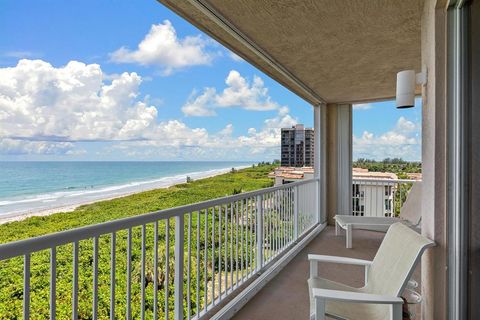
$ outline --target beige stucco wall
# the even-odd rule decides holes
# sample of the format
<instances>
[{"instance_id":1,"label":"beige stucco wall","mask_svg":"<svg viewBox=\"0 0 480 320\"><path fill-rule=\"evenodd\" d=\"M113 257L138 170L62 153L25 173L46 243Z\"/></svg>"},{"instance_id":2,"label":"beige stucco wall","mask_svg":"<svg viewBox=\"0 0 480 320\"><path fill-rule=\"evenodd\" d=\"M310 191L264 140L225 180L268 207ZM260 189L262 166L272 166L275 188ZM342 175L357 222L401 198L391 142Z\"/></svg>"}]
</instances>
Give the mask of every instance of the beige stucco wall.
<instances>
[{"instance_id":1,"label":"beige stucco wall","mask_svg":"<svg viewBox=\"0 0 480 320\"><path fill-rule=\"evenodd\" d=\"M433 249L428 250L422 259L422 292L423 296L422 319L429 320L439 320L446 319L447 266L446 253L446 149L446 59L446 13L443 1L431 0L426 0L422 20L422 64L426 65L428 70L428 83L422 90L423 105L422 110L422 170L423 174L422 207L422 233L436 242L437 246Z\"/></svg>"}]
</instances>

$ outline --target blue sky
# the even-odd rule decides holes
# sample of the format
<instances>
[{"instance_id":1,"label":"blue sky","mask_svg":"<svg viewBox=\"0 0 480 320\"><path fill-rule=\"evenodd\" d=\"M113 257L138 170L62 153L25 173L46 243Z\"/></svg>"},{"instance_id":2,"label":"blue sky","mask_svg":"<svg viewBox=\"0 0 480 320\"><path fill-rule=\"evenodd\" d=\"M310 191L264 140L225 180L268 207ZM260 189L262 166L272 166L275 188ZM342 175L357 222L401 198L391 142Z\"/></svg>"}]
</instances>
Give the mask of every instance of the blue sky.
<instances>
[{"instance_id":1,"label":"blue sky","mask_svg":"<svg viewBox=\"0 0 480 320\"><path fill-rule=\"evenodd\" d=\"M0 2L0 160L271 160L279 157L279 128L299 122L312 126L312 107L307 103L226 49L154 0L124 1L45 1L6 0ZM390 101L368 105L360 105L354 109L354 157L379 158L401 156L410 160L420 160L420 108L398 111Z\"/></svg>"}]
</instances>

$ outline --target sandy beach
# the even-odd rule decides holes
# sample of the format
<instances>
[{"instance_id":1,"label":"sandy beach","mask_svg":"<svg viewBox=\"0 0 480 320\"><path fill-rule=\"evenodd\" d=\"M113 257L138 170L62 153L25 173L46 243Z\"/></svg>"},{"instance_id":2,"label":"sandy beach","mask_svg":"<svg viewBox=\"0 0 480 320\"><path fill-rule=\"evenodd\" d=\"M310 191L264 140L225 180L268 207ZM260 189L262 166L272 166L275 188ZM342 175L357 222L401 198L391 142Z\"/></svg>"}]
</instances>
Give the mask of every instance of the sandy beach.
<instances>
[{"instance_id":1,"label":"sandy beach","mask_svg":"<svg viewBox=\"0 0 480 320\"><path fill-rule=\"evenodd\" d=\"M100 192L91 200L86 200L79 196L77 201L73 197L71 203L59 205L46 205L46 207L41 209L29 209L10 212L0 214L0 225L11 222L19 221L36 216L47 216L55 213L64 212L71 212L82 205L91 204L96 202L110 200L127 196L134 194L157 189L166 188L186 182L186 177L188 176L194 180L203 179L223 174L229 172L232 168L226 168L222 169L217 169L204 172L195 172L186 175L171 177L167 177L152 181L147 181L134 185L121 188L113 194L104 195ZM234 169L242 169L249 166L238 166Z\"/></svg>"}]
</instances>

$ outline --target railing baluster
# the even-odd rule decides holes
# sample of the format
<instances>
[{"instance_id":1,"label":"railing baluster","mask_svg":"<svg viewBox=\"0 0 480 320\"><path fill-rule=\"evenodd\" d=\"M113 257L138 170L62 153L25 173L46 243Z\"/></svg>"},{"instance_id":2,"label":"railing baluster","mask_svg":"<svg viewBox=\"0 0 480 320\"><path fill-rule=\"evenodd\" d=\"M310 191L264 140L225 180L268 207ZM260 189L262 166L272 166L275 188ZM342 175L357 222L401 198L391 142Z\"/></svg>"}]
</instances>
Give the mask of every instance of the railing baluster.
<instances>
[{"instance_id":1,"label":"railing baluster","mask_svg":"<svg viewBox=\"0 0 480 320\"><path fill-rule=\"evenodd\" d=\"M141 320L145 319L145 276L146 244L146 225L144 224L142 225L141 234L141 279L140 283L141 287Z\"/></svg>"},{"instance_id":2,"label":"railing baluster","mask_svg":"<svg viewBox=\"0 0 480 320\"><path fill-rule=\"evenodd\" d=\"M184 218L183 214L175 217L175 248L174 252L175 260L174 295L174 319L177 320L183 319L183 312L184 308L183 301L184 296L183 292L184 280Z\"/></svg>"},{"instance_id":3,"label":"railing baluster","mask_svg":"<svg viewBox=\"0 0 480 320\"><path fill-rule=\"evenodd\" d=\"M269 224L268 222L269 229L268 233L269 243L269 248L268 246L269 252L269 257L268 261L270 261L273 257L273 239L274 241L273 234L273 197L274 193L270 191L269 196L268 214L268 218Z\"/></svg>"},{"instance_id":4,"label":"railing baluster","mask_svg":"<svg viewBox=\"0 0 480 320\"><path fill-rule=\"evenodd\" d=\"M277 225L278 231L277 229L278 236L278 240L279 253L283 252L283 247L284 249L283 242L283 227L282 229L283 223L283 212L282 214L283 207L281 203L281 190L278 190L277 193Z\"/></svg>"},{"instance_id":5,"label":"railing baluster","mask_svg":"<svg viewBox=\"0 0 480 320\"><path fill-rule=\"evenodd\" d=\"M224 258L225 270L224 281L225 295L227 295L228 291L228 265L227 267L228 261L227 253L228 247L228 206L224 204L225 219L225 223L224 221L225 227L225 237L224 248L225 246L224 253Z\"/></svg>"},{"instance_id":6,"label":"railing baluster","mask_svg":"<svg viewBox=\"0 0 480 320\"><path fill-rule=\"evenodd\" d=\"M51 249L50 258L50 319L52 320L56 319L56 247L52 247Z\"/></svg>"},{"instance_id":7,"label":"railing baluster","mask_svg":"<svg viewBox=\"0 0 480 320\"><path fill-rule=\"evenodd\" d=\"M74 320L78 319L78 254L79 248L78 241L75 241L73 245L73 279L72 300L72 319Z\"/></svg>"},{"instance_id":8,"label":"railing baluster","mask_svg":"<svg viewBox=\"0 0 480 320\"><path fill-rule=\"evenodd\" d=\"M293 196L293 209L294 209L293 213L294 233L293 238L294 236L294 240L298 239L299 233L299 187L295 185Z\"/></svg>"},{"instance_id":9,"label":"railing baluster","mask_svg":"<svg viewBox=\"0 0 480 320\"><path fill-rule=\"evenodd\" d=\"M398 183L398 187L400 192L399 191L400 195L399 207L401 210L402 204L403 206L402 192L401 183Z\"/></svg>"},{"instance_id":10,"label":"railing baluster","mask_svg":"<svg viewBox=\"0 0 480 320\"><path fill-rule=\"evenodd\" d=\"M115 319L115 284L116 254L116 234L114 231L111 235L111 258L110 279L110 285L111 289L110 294L110 319L113 320Z\"/></svg>"},{"instance_id":11,"label":"railing baluster","mask_svg":"<svg viewBox=\"0 0 480 320\"><path fill-rule=\"evenodd\" d=\"M211 284L212 282L211 289L211 301L212 307L215 306L215 207L212 207L212 229L211 240L212 244L211 265L212 271Z\"/></svg>"},{"instance_id":12,"label":"railing baluster","mask_svg":"<svg viewBox=\"0 0 480 320\"><path fill-rule=\"evenodd\" d=\"M246 201L246 228L247 232L246 239L247 246L246 253L246 270L247 278L249 277L250 273L250 263L251 249L250 242L251 238L250 237L251 234L250 221L251 198L247 198Z\"/></svg>"},{"instance_id":13,"label":"railing baluster","mask_svg":"<svg viewBox=\"0 0 480 320\"><path fill-rule=\"evenodd\" d=\"M250 229L249 227L250 233L250 265L249 263L250 274L252 274L254 270L253 268L253 264L254 244L253 240L254 228L254 218L253 214L254 212L253 205L255 204L254 200L255 198L253 197L251 198L250 199L250 224L249 222Z\"/></svg>"},{"instance_id":14,"label":"railing baluster","mask_svg":"<svg viewBox=\"0 0 480 320\"><path fill-rule=\"evenodd\" d=\"M284 251L283 250L284 246L283 245L283 214L282 212L283 208L282 203L281 190L277 190L277 202L276 200L277 207L277 212L276 216L277 222L277 236L278 250L278 254L279 254Z\"/></svg>"},{"instance_id":15,"label":"railing baluster","mask_svg":"<svg viewBox=\"0 0 480 320\"><path fill-rule=\"evenodd\" d=\"M244 231L243 233L244 225L244 220L243 222L244 216L244 203L243 199L241 200L240 209L239 223L240 225L240 275L241 283L245 282L244 281Z\"/></svg>"},{"instance_id":16,"label":"railing baluster","mask_svg":"<svg viewBox=\"0 0 480 320\"><path fill-rule=\"evenodd\" d=\"M208 209L209 208L205 209L205 223L204 232L205 230L204 239L205 244L204 247L204 311L206 312L208 308L208 267L207 262L208 254L207 256L208 250L207 252L208 244L207 246L208 238Z\"/></svg>"},{"instance_id":17,"label":"railing baluster","mask_svg":"<svg viewBox=\"0 0 480 320\"><path fill-rule=\"evenodd\" d=\"M282 232L281 225L282 219L281 212L280 197L280 193L277 189L276 194L276 202L275 200L276 206L276 215L277 237L276 235L277 243L277 255L278 255L283 251L282 238Z\"/></svg>"},{"instance_id":18,"label":"railing baluster","mask_svg":"<svg viewBox=\"0 0 480 320\"><path fill-rule=\"evenodd\" d=\"M222 294L222 243L222 209L221 211L222 206L219 206L218 209L219 224L218 225L218 237L219 241L218 252L218 267L219 271L218 276L218 285L219 287L218 292L219 300L221 300Z\"/></svg>"},{"instance_id":19,"label":"railing baluster","mask_svg":"<svg viewBox=\"0 0 480 320\"><path fill-rule=\"evenodd\" d=\"M273 259L275 252L275 246L274 242L275 238L274 231L275 233L274 226L274 192L270 192L269 195L269 204L268 209L269 207L269 213L268 217L269 221L269 257L268 261L270 261Z\"/></svg>"},{"instance_id":20,"label":"railing baluster","mask_svg":"<svg viewBox=\"0 0 480 320\"><path fill-rule=\"evenodd\" d=\"M295 215L295 208L296 204L294 203L295 193L295 186L294 188L290 188L289 193L289 197L288 195L289 201L289 208L291 225L291 234L290 234L292 242L296 240L295 235L296 222Z\"/></svg>"},{"instance_id":21,"label":"railing baluster","mask_svg":"<svg viewBox=\"0 0 480 320\"><path fill-rule=\"evenodd\" d=\"M166 258L165 273L165 286L164 284L165 292L165 319L169 320L169 280L170 250L170 245L169 241L170 235L170 220L168 217L166 220L165 228L166 228L165 232L166 242L166 250L165 254Z\"/></svg>"},{"instance_id":22,"label":"railing baluster","mask_svg":"<svg viewBox=\"0 0 480 320\"><path fill-rule=\"evenodd\" d=\"M265 230L264 233L264 239L262 239L264 243L263 248L264 253L263 255L264 259L263 264L265 264L268 262L269 254L268 250L269 246L270 239L269 234L269 218L268 220L269 214L269 195L267 192L264 197L264 204L263 215L264 223L263 225Z\"/></svg>"},{"instance_id":23,"label":"railing baluster","mask_svg":"<svg viewBox=\"0 0 480 320\"><path fill-rule=\"evenodd\" d=\"M158 221L155 221L154 226L154 270L153 297L153 316L154 320L158 320Z\"/></svg>"},{"instance_id":24,"label":"railing baluster","mask_svg":"<svg viewBox=\"0 0 480 320\"><path fill-rule=\"evenodd\" d=\"M93 319L96 320L98 317L98 255L99 251L98 248L99 242L99 238L94 236L93 241L93 294L92 313Z\"/></svg>"},{"instance_id":25,"label":"railing baluster","mask_svg":"<svg viewBox=\"0 0 480 320\"><path fill-rule=\"evenodd\" d=\"M235 286L237 289L239 282L239 267L238 263L239 257L238 247L239 243L238 234L238 226L239 222L238 215L238 201L236 201L235 204L235 269L236 278L235 282Z\"/></svg>"},{"instance_id":26,"label":"railing baluster","mask_svg":"<svg viewBox=\"0 0 480 320\"><path fill-rule=\"evenodd\" d=\"M127 238L127 273L126 286L127 284L126 293L126 316L127 320L131 320L131 265L132 243L132 229L130 228L128 229Z\"/></svg>"},{"instance_id":27,"label":"railing baluster","mask_svg":"<svg viewBox=\"0 0 480 320\"><path fill-rule=\"evenodd\" d=\"M189 213L188 224L188 233L187 231L188 246L187 251L188 249L187 262L187 306L188 314L187 319L190 320L191 318L191 239L192 217L192 212Z\"/></svg>"},{"instance_id":28,"label":"railing baluster","mask_svg":"<svg viewBox=\"0 0 480 320\"><path fill-rule=\"evenodd\" d=\"M232 292L234 287L233 284L233 279L234 281L233 273L234 275L233 268L233 231L234 225L233 214L233 210L234 204L232 201L230 204L230 288Z\"/></svg>"},{"instance_id":29,"label":"railing baluster","mask_svg":"<svg viewBox=\"0 0 480 320\"><path fill-rule=\"evenodd\" d=\"M255 228L256 228L255 232L256 236L256 256L255 267L257 272L259 272L263 266L263 243L262 245L263 237L263 216L262 212L263 208L262 203L262 195L258 195L256 198L256 224Z\"/></svg>"},{"instance_id":30,"label":"railing baluster","mask_svg":"<svg viewBox=\"0 0 480 320\"><path fill-rule=\"evenodd\" d=\"M196 268L196 304L197 318L199 318L200 314L200 305L201 307L200 298L200 211L201 210L197 211L197 237L196 239L197 243L197 247Z\"/></svg>"},{"instance_id":31,"label":"railing baluster","mask_svg":"<svg viewBox=\"0 0 480 320\"><path fill-rule=\"evenodd\" d=\"M31 254L29 253L24 255L24 273L23 300L23 319L26 320L30 318L30 270Z\"/></svg>"},{"instance_id":32,"label":"railing baluster","mask_svg":"<svg viewBox=\"0 0 480 320\"><path fill-rule=\"evenodd\" d=\"M282 252L284 247L285 248L286 245L285 240L285 213L284 208L285 210L284 203L284 190L280 190L279 193L279 197L280 197L279 201L280 205L280 216L281 236L281 240Z\"/></svg>"}]
</instances>

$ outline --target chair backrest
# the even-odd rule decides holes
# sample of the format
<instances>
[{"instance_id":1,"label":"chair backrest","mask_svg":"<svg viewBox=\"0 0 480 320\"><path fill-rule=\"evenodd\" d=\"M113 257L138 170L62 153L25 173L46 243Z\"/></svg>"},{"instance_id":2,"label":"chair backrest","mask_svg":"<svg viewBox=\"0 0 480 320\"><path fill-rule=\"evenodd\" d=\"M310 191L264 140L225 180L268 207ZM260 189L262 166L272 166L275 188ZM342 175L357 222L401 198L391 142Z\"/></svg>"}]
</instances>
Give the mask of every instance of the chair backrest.
<instances>
[{"instance_id":1,"label":"chair backrest","mask_svg":"<svg viewBox=\"0 0 480 320\"><path fill-rule=\"evenodd\" d=\"M413 184L407 196L406 200L400 210L400 218L410 221L414 225L418 225L421 219L422 211L421 212L422 189L422 181L417 181L413 183Z\"/></svg>"},{"instance_id":2,"label":"chair backrest","mask_svg":"<svg viewBox=\"0 0 480 320\"><path fill-rule=\"evenodd\" d=\"M368 281L366 286L361 290L370 293L394 296L398 296L402 293L422 254L427 247L435 245L432 241L422 236L408 227L401 223L395 223L389 228L368 272Z\"/></svg>"}]
</instances>

